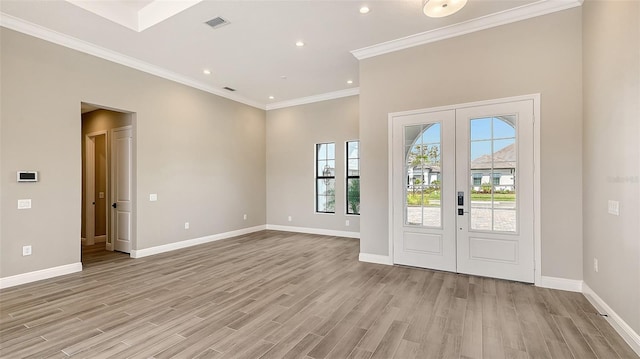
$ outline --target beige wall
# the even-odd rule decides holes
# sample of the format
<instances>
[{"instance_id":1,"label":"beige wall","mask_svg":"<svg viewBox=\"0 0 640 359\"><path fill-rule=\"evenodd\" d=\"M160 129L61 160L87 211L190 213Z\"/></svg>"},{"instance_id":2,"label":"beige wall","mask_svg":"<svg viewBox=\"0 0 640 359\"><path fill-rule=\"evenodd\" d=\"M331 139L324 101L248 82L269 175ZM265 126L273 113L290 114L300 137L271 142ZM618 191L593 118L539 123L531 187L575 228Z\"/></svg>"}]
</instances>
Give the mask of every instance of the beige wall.
<instances>
[{"instance_id":1,"label":"beige wall","mask_svg":"<svg viewBox=\"0 0 640 359\"><path fill-rule=\"evenodd\" d=\"M584 203L583 213L584 229L584 278L587 285L591 288L638 333L640 333L640 122L640 1L586 1L583 6L584 101L583 183ZM607 213L608 200L620 201L620 216L614 216ZM599 272L594 271L593 258L598 258Z\"/></svg>"},{"instance_id":2,"label":"beige wall","mask_svg":"<svg viewBox=\"0 0 640 359\"><path fill-rule=\"evenodd\" d=\"M85 168L86 154L85 138L87 134L110 130L120 127L131 125L131 114L101 109L89 112L81 115L82 123L81 131L82 157L83 165L82 169L81 234L82 238L86 238L86 232L85 213L86 209L85 192L86 172ZM108 183L107 176L109 172L107 160L107 153L111 146L108 140L105 147L106 136L97 136L95 140L95 220L95 236L106 235L107 220L106 219L107 213L106 209L109 204L109 191L107 187ZM99 191L105 194L104 198L99 198Z\"/></svg>"},{"instance_id":3,"label":"beige wall","mask_svg":"<svg viewBox=\"0 0 640 359\"><path fill-rule=\"evenodd\" d=\"M577 8L527 20L360 61L360 129L362 156L362 186L361 253L388 255L388 126L388 113L409 110L536 93L541 93L541 201L542 275L573 279L582 279L582 218L581 214L582 132L581 9Z\"/></svg>"},{"instance_id":4,"label":"beige wall","mask_svg":"<svg viewBox=\"0 0 640 359\"><path fill-rule=\"evenodd\" d=\"M267 115L267 224L355 232L359 231L359 216L345 215L345 141L358 139L359 100L356 96L268 111ZM314 204L314 159L315 143L334 142L336 146L336 214L316 214ZM292 216L292 222L288 221L287 216ZM344 225L348 218L350 226Z\"/></svg>"},{"instance_id":5,"label":"beige wall","mask_svg":"<svg viewBox=\"0 0 640 359\"><path fill-rule=\"evenodd\" d=\"M134 229L134 249L141 249L265 224L265 111L244 105L138 71L2 28L0 32L1 128L0 161L2 227L0 231L0 277L80 262L81 196L81 132L80 103L84 102L134 112L135 165L137 225ZM18 169L40 170L40 182L33 184L16 184L15 174ZM20 198L32 198L33 209L17 211L16 204ZM21 246L33 245L33 256L21 257ZM158 202L148 202L150 192L158 194ZM190 221L191 229L184 230L184 221ZM242 220L246 212L248 220Z\"/></svg>"}]
</instances>

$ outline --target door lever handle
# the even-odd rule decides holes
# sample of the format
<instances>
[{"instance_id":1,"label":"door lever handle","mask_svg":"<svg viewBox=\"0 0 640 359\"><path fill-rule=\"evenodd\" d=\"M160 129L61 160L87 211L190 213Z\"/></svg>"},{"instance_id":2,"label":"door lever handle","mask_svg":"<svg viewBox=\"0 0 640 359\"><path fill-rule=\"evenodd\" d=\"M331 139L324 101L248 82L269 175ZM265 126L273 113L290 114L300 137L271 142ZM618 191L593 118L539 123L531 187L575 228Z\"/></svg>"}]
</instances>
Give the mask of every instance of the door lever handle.
<instances>
[{"instance_id":1,"label":"door lever handle","mask_svg":"<svg viewBox=\"0 0 640 359\"><path fill-rule=\"evenodd\" d=\"M117 208L117 203L114 202L112 205L113 208Z\"/></svg>"}]
</instances>

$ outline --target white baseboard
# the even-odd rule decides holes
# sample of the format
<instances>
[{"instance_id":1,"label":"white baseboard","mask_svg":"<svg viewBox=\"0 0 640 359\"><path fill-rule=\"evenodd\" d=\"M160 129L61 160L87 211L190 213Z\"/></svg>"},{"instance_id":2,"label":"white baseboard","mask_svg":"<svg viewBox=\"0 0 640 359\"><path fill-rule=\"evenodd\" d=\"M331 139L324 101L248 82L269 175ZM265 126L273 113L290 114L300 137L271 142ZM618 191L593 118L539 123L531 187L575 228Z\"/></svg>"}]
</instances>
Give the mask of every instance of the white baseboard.
<instances>
[{"instance_id":1,"label":"white baseboard","mask_svg":"<svg viewBox=\"0 0 640 359\"><path fill-rule=\"evenodd\" d=\"M64 275L82 271L82 262L78 262L72 264L64 265L45 269L11 276L2 278L0 278L0 289L7 288L19 285L33 282L51 278Z\"/></svg>"},{"instance_id":2,"label":"white baseboard","mask_svg":"<svg viewBox=\"0 0 640 359\"><path fill-rule=\"evenodd\" d=\"M267 230L273 230L291 232L313 234L332 236L344 237L351 238L360 238L360 232L353 232L332 230L313 228L287 226L267 224L266 227Z\"/></svg>"},{"instance_id":3,"label":"white baseboard","mask_svg":"<svg viewBox=\"0 0 640 359\"><path fill-rule=\"evenodd\" d=\"M187 240L153 247L135 250L131 250L130 256L133 258L139 258L162 253L193 246L242 235L247 234L267 229L265 225L261 225L259 226L251 227L233 231Z\"/></svg>"},{"instance_id":4,"label":"white baseboard","mask_svg":"<svg viewBox=\"0 0 640 359\"><path fill-rule=\"evenodd\" d=\"M569 279L554 277L542 276L539 283L536 283L536 286L553 289L555 289L583 293L583 280L577 280Z\"/></svg>"},{"instance_id":5,"label":"white baseboard","mask_svg":"<svg viewBox=\"0 0 640 359\"><path fill-rule=\"evenodd\" d=\"M604 317L612 326L616 331L640 357L640 335L633 330L618 314L609 307L603 299L602 299L585 283L583 286L583 293L592 305L602 314L606 314L608 317Z\"/></svg>"},{"instance_id":6,"label":"white baseboard","mask_svg":"<svg viewBox=\"0 0 640 359\"><path fill-rule=\"evenodd\" d=\"M359 257L359 261L364 262L380 264L387 265L393 265L393 261L392 260L389 256L373 254L365 253L360 252Z\"/></svg>"}]
</instances>

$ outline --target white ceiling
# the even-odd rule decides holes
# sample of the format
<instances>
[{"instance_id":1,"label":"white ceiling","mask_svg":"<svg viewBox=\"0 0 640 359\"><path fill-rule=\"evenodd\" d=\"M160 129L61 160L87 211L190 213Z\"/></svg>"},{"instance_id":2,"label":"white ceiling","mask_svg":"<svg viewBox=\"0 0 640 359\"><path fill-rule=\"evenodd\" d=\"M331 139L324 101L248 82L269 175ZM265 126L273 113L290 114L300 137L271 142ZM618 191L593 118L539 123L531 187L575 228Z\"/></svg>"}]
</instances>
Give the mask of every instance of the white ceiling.
<instances>
[{"instance_id":1,"label":"white ceiling","mask_svg":"<svg viewBox=\"0 0 640 359\"><path fill-rule=\"evenodd\" d=\"M184 8L165 19L141 31L117 23L64 0L1 0L2 26L36 34L41 37L116 61L261 108L271 108L303 98L330 93L355 93L359 85L358 62L352 51L421 33L445 30L456 24L476 24L472 20L486 18L492 14L505 14L542 3L575 3L575 0L469 0L466 7L450 17L436 19L427 17L422 13L421 0L388 1L384 0L244 1L191 0L187 1L103 0L97 2L122 16L135 16L150 6L181 3ZM203 23L218 15L231 22L215 30ZM359 12L361 5L368 5L370 12L364 15ZM305 47L295 47L296 41L304 41ZM226 86L236 89L234 93L222 90ZM204 68L212 71L210 75L203 74ZM91 1L73 0L74 3Z\"/></svg>"}]
</instances>

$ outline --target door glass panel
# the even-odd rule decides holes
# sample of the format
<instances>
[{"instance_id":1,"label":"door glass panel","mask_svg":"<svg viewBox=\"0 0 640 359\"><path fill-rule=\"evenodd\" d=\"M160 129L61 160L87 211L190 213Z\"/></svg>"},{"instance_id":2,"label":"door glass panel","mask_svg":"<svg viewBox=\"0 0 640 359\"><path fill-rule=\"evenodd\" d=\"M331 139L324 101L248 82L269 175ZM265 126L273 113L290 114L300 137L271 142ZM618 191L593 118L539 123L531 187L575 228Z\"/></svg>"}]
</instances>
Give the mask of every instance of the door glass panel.
<instances>
[{"instance_id":1,"label":"door glass panel","mask_svg":"<svg viewBox=\"0 0 640 359\"><path fill-rule=\"evenodd\" d=\"M432 123L419 125L405 126L404 138L405 148L405 167L404 172L406 180L405 193L405 225L419 225L427 227L441 227L442 219L441 194L441 123Z\"/></svg>"},{"instance_id":2,"label":"door glass panel","mask_svg":"<svg viewBox=\"0 0 640 359\"><path fill-rule=\"evenodd\" d=\"M476 119L472 120L471 125L471 140L473 141L491 139L492 118L484 118L480 119Z\"/></svg>"},{"instance_id":3,"label":"door glass panel","mask_svg":"<svg viewBox=\"0 0 640 359\"><path fill-rule=\"evenodd\" d=\"M516 174L517 166L516 139L516 115L507 115L488 118L471 119L470 168L469 174L471 199L470 212L471 230L513 232L517 230Z\"/></svg>"},{"instance_id":4,"label":"door glass panel","mask_svg":"<svg viewBox=\"0 0 640 359\"><path fill-rule=\"evenodd\" d=\"M497 121L493 121L493 139L510 138L515 138L515 129L513 121L514 116L503 116L501 117L497 117Z\"/></svg>"}]
</instances>

